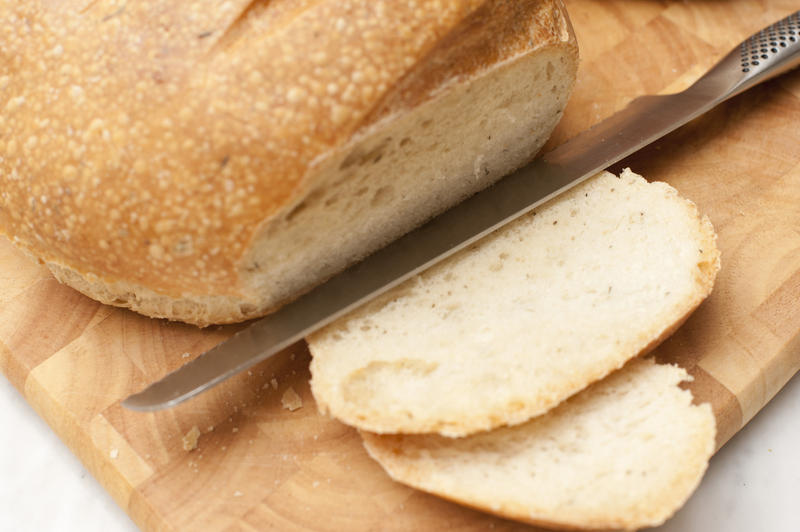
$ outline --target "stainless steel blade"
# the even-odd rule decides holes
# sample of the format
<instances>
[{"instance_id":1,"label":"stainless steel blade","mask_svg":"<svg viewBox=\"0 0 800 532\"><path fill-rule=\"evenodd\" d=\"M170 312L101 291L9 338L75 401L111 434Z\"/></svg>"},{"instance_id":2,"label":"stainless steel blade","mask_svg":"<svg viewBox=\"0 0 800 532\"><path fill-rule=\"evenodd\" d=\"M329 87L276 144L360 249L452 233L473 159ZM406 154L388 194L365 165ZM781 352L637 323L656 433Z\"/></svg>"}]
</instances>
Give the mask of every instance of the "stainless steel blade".
<instances>
[{"instance_id":1,"label":"stainless steel blade","mask_svg":"<svg viewBox=\"0 0 800 532\"><path fill-rule=\"evenodd\" d=\"M647 96L634 100L628 107L474 196L346 270L275 313L264 318L122 403L126 408L147 411L171 407L264 360L322 327L490 233L709 110L721 102L769 78L791 69L800 63L799 11L749 38L688 89L673 95ZM776 43L764 49L763 42Z\"/></svg>"}]
</instances>

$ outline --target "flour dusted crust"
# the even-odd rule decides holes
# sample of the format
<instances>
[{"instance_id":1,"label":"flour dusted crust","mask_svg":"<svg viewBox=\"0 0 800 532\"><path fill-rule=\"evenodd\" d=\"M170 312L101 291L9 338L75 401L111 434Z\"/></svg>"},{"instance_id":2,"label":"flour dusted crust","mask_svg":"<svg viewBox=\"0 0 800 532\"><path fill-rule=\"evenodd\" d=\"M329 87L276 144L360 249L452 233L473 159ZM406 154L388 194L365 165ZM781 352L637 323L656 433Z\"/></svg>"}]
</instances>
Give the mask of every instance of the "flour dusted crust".
<instances>
[{"instance_id":1,"label":"flour dusted crust","mask_svg":"<svg viewBox=\"0 0 800 532\"><path fill-rule=\"evenodd\" d=\"M560 0L419 2L306 0L169 2L160 0L121 3L112 1L19 2L3 0L0 73L0 190L0 229L17 245L47 264L59 279L100 300L155 316L200 324L238 321L268 312L405 231L525 162L538 150L561 115L574 79L578 51ZM527 67L529 79L543 75L526 98L540 103L526 123L511 123L523 108L523 95L509 92L510 100L490 103L478 121L494 139L477 140L451 159L462 159L475 171L465 172L434 146L414 145L409 130L424 139L430 123L473 132L476 125L447 123L459 110L454 99L441 117L430 106L415 124L401 122L429 102L442 101L459 89L468 102L473 81L501 79L508 84L493 92L502 100ZM392 176L400 185L392 190L376 185L362 198L356 178L368 181L379 175L381 150L397 157L415 153L420 162L448 169L449 191L429 185L441 176ZM412 208L400 202L408 190L425 189ZM484 175L472 188L459 184L475 174ZM360 235L370 226L381 228L376 237ZM330 219L352 218L351 225L330 223ZM344 246L341 241L349 233L360 234ZM334 199L332 190L347 190ZM419 155L429 149L439 155Z\"/></svg>"}]
</instances>

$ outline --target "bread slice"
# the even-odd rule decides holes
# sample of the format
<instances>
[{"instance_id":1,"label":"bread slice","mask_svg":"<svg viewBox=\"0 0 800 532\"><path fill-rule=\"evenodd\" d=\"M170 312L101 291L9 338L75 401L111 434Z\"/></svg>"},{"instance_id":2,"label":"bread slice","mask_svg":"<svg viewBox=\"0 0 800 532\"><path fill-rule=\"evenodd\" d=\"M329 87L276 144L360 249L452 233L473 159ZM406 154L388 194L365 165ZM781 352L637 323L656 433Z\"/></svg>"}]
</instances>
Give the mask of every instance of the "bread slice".
<instances>
[{"instance_id":1,"label":"bread slice","mask_svg":"<svg viewBox=\"0 0 800 532\"><path fill-rule=\"evenodd\" d=\"M313 393L321 409L348 424L377 433L439 433L449 436L461 436L507 424L518 424L544 412L663 340L709 294L720 263L713 229L707 218L701 218L694 204L679 197L675 190L663 183L650 183L626 169L619 178L605 172L386 295L309 338Z\"/></svg>"},{"instance_id":2,"label":"bread slice","mask_svg":"<svg viewBox=\"0 0 800 532\"><path fill-rule=\"evenodd\" d=\"M455 0L447 2L372 2L367 0L271 1L232 0L211 5L155 0L112 9L104 1L66 8L63 2L5 2L0 12L9 29L0 36L0 45L15 62L0 62L0 105L4 110L0 156L0 232L48 266L61 281L98 300L150 315L204 325L245 320L270 312L359 259L529 161L546 141L566 106L577 68L577 45L561 0Z\"/></svg>"},{"instance_id":3,"label":"bread slice","mask_svg":"<svg viewBox=\"0 0 800 532\"><path fill-rule=\"evenodd\" d=\"M547 414L516 427L504 428L456 440L435 435L403 435L381 436L362 432L366 450L395 480L454 501L509 518L556 528L633 529L661 524L682 506L700 482L715 445L715 422L709 404L692 405L691 393L676 386L689 376L681 367L658 365L648 358L635 361L565 402Z\"/></svg>"}]
</instances>

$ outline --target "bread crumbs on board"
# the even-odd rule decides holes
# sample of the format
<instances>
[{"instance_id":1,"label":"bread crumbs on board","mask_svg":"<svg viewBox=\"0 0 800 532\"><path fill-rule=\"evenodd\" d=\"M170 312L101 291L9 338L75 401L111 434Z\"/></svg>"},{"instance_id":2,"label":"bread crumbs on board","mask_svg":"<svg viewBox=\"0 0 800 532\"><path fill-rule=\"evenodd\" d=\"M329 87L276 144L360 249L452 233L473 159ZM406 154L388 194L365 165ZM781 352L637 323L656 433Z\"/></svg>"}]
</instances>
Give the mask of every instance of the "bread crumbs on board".
<instances>
[{"instance_id":1,"label":"bread crumbs on board","mask_svg":"<svg viewBox=\"0 0 800 532\"><path fill-rule=\"evenodd\" d=\"M288 387L282 396L281 401L282 407L290 411L294 411L302 407L302 400L292 387Z\"/></svg>"},{"instance_id":2,"label":"bread crumbs on board","mask_svg":"<svg viewBox=\"0 0 800 532\"><path fill-rule=\"evenodd\" d=\"M195 425L183 436L182 441L183 449L188 452L193 450L197 448L197 444L200 434L199 428Z\"/></svg>"}]
</instances>

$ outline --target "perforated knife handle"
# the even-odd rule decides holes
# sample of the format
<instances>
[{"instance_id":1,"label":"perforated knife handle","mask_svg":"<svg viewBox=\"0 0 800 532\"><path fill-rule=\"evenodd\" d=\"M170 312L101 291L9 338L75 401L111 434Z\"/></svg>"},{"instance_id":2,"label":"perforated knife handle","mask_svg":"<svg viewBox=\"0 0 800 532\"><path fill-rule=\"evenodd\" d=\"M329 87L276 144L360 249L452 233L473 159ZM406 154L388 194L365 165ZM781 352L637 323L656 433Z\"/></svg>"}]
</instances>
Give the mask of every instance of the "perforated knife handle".
<instances>
[{"instance_id":1,"label":"perforated knife handle","mask_svg":"<svg viewBox=\"0 0 800 532\"><path fill-rule=\"evenodd\" d=\"M768 79L779 75L800 65L800 11L798 11L752 35L735 48L691 87L686 92L694 93L717 94L718 102L728 99Z\"/></svg>"}]
</instances>

